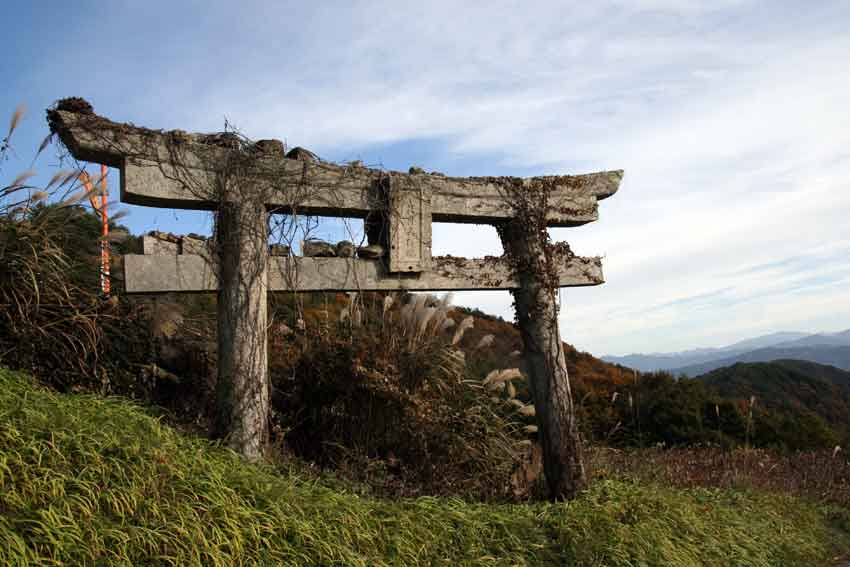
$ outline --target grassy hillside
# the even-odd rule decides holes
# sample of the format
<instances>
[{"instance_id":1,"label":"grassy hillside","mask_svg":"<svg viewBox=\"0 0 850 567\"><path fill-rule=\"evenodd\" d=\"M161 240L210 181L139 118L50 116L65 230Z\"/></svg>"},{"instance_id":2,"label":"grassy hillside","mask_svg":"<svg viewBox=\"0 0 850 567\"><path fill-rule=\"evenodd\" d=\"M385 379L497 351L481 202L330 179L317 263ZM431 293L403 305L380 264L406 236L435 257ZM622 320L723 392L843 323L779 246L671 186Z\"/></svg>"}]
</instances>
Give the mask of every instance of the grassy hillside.
<instances>
[{"instance_id":1,"label":"grassy hillside","mask_svg":"<svg viewBox=\"0 0 850 567\"><path fill-rule=\"evenodd\" d=\"M580 500L567 504L499 505L470 504L454 499L425 498L393 501L368 498L265 466L247 466L232 454L199 439L184 437L128 402L80 395L55 394L33 387L23 375L0 371L0 565L512 565L777 566L810 565L849 545L847 533L831 527L828 517L842 514L800 499L747 492L672 489L618 481L597 482Z\"/></svg>"}]
</instances>

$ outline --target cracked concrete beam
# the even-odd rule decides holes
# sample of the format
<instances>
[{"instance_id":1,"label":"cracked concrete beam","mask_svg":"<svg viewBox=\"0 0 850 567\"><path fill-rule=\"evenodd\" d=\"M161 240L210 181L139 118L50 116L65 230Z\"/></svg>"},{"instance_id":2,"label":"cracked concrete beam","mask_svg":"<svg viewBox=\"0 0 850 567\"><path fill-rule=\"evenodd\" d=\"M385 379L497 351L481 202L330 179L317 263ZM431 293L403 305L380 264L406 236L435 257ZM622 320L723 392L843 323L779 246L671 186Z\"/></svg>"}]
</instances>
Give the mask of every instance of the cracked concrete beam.
<instances>
[{"instance_id":1,"label":"cracked concrete beam","mask_svg":"<svg viewBox=\"0 0 850 567\"><path fill-rule=\"evenodd\" d=\"M426 291L501 289L516 289L520 284L504 258L471 259L450 257L436 257L432 259L432 271L418 274L389 274L381 261L340 258L269 257L268 291L345 291L403 290ZM125 283L127 293L194 292L210 292L218 289L215 265L198 255L164 255L124 255ZM559 287L590 286L604 283L600 258L572 257L558 262Z\"/></svg>"},{"instance_id":2,"label":"cracked concrete beam","mask_svg":"<svg viewBox=\"0 0 850 567\"><path fill-rule=\"evenodd\" d=\"M432 195L432 220L436 222L497 223L514 217L515 212L505 199L500 183L506 178L480 177L452 177L415 171L411 173L389 172L357 166L341 166L327 163L297 160L269 154L256 157L248 174L259 187L271 189L269 207L288 212L295 208L301 214L363 218L372 211L386 206L379 189L380 181L389 177L396 187L427 187ZM200 142L204 136L177 131L166 132L117 123L96 115L54 110L49 112L50 125L76 158L109 165L121 169L121 200L128 203L151 206L190 209L215 209L219 200L209 193L215 179L214 169L232 156L233 150ZM527 185L537 180L547 180L556 186L549 197L548 225L553 226L575 226L598 220L598 201L615 194L623 176L622 169L574 176L546 176L512 180ZM280 202L274 199L274 186L287 183L287 191L278 191Z\"/></svg>"}]
</instances>

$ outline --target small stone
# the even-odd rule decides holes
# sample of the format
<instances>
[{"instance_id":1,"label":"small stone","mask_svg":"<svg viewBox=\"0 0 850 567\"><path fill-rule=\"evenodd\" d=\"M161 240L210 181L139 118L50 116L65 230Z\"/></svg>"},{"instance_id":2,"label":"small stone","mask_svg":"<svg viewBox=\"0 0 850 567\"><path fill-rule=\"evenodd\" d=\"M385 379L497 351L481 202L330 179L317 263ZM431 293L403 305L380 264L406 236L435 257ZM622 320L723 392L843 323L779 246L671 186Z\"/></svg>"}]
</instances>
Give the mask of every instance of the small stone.
<instances>
[{"instance_id":1,"label":"small stone","mask_svg":"<svg viewBox=\"0 0 850 567\"><path fill-rule=\"evenodd\" d=\"M271 244L269 247L269 256L290 256L290 247L286 245L282 244Z\"/></svg>"},{"instance_id":2,"label":"small stone","mask_svg":"<svg viewBox=\"0 0 850 567\"><path fill-rule=\"evenodd\" d=\"M302 252L305 257L332 257L336 256L336 252L334 246L324 241L313 239L303 241Z\"/></svg>"},{"instance_id":3,"label":"small stone","mask_svg":"<svg viewBox=\"0 0 850 567\"><path fill-rule=\"evenodd\" d=\"M286 154L287 158L301 161L312 162L316 162L320 161L317 155L312 152L301 147L295 147Z\"/></svg>"},{"instance_id":4,"label":"small stone","mask_svg":"<svg viewBox=\"0 0 850 567\"><path fill-rule=\"evenodd\" d=\"M266 140L259 140L254 145L254 150L258 153L271 156L285 156L285 147L282 141L275 139L268 139Z\"/></svg>"},{"instance_id":5,"label":"small stone","mask_svg":"<svg viewBox=\"0 0 850 567\"><path fill-rule=\"evenodd\" d=\"M194 255L204 255L207 251L207 240L204 238L197 238L191 235L182 237L180 246L181 248L181 254Z\"/></svg>"},{"instance_id":6,"label":"small stone","mask_svg":"<svg viewBox=\"0 0 850 567\"><path fill-rule=\"evenodd\" d=\"M168 232L168 233L160 231L153 230L148 233L148 235L162 241L170 242L175 243L179 243L180 238L172 233Z\"/></svg>"},{"instance_id":7,"label":"small stone","mask_svg":"<svg viewBox=\"0 0 850 567\"><path fill-rule=\"evenodd\" d=\"M367 259L378 259L384 257L385 251L383 247L376 244L366 246L358 247L357 249L357 253L360 258Z\"/></svg>"},{"instance_id":8,"label":"small stone","mask_svg":"<svg viewBox=\"0 0 850 567\"><path fill-rule=\"evenodd\" d=\"M178 239L169 233L161 233L153 230L152 233L147 235L142 235L142 242L143 254L148 255L177 255L179 251Z\"/></svg>"},{"instance_id":9,"label":"small stone","mask_svg":"<svg viewBox=\"0 0 850 567\"><path fill-rule=\"evenodd\" d=\"M356 250L354 244L349 241L345 240L337 243L336 248L336 255L339 257L351 258L355 256Z\"/></svg>"},{"instance_id":10,"label":"small stone","mask_svg":"<svg viewBox=\"0 0 850 567\"><path fill-rule=\"evenodd\" d=\"M240 149L242 141L239 136L233 132L219 132L217 133L200 135L197 140L203 144L233 149Z\"/></svg>"},{"instance_id":11,"label":"small stone","mask_svg":"<svg viewBox=\"0 0 850 567\"><path fill-rule=\"evenodd\" d=\"M56 104L56 110L70 112L78 114L93 115L94 113L92 105L87 101L80 97L69 97L58 100Z\"/></svg>"},{"instance_id":12,"label":"small stone","mask_svg":"<svg viewBox=\"0 0 850 567\"><path fill-rule=\"evenodd\" d=\"M173 141L177 143L182 143L190 141L192 137L185 130L176 129L169 132L168 133Z\"/></svg>"}]
</instances>

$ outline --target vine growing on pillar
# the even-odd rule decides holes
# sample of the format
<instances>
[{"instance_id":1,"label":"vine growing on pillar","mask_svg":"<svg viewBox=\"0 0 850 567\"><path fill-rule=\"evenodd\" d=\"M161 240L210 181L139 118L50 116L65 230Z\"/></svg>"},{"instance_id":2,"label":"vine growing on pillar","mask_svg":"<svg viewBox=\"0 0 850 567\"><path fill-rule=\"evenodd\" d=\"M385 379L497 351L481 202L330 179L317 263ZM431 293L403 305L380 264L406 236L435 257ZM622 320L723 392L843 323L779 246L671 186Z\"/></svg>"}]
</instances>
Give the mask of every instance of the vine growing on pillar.
<instances>
[{"instance_id":1,"label":"vine growing on pillar","mask_svg":"<svg viewBox=\"0 0 850 567\"><path fill-rule=\"evenodd\" d=\"M557 319L559 307L555 299L555 290L560 284L557 264L571 260L573 254L567 243L552 243L547 227L552 209L550 198L554 188L572 178L545 177L526 181L513 178L501 178L498 183L505 200L513 209L513 218L497 227L508 261L520 285L512 291L517 323L520 329L525 350L524 361L538 421L538 432L543 454L543 466L550 498L554 500L574 498L586 485L587 480L583 460L582 442L576 421L571 389Z\"/></svg>"}]
</instances>

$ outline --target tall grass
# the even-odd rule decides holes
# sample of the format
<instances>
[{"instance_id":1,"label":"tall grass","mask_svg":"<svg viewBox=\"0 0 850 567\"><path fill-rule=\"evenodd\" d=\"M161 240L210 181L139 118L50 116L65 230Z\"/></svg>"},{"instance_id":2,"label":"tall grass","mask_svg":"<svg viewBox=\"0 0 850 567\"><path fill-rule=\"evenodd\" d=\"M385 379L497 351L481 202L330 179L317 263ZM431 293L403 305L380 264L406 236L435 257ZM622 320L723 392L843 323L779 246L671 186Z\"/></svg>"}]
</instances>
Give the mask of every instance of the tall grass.
<instances>
[{"instance_id":1,"label":"tall grass","mask_svg":"<svg viewBox=\"0 0 850 567\"><path fill-rule=\"evenodd\" d=\"M304 330L282 338L269 357L273 392L275 446L282 452L292 453L342 477L369 487L373 494L388 496L460 495L473 500L517 499L511 478L527 451L521 421L481 386L480 379L468 372L463 350L451 341L456 326L466 329L472 322L456 324L448 295L440 298L422 294L403 297L360 294L357 298L340 296L321 310L340 308L340 326L327 332L311 322ZM362 312L359 325L351 324L355 312ZM314 320L314 310L304 309L309 322Z\"/></svg>"},{"instance_id":2,"label":"tall grass","mask_svg":"<svg viewBox=\"0 0 850 567\"><path fill-rule=\"evenodd\" d=\"M681 490L609 480L599 482L573 503L518 505L486 505L433 497L391 501L362 497L265 466L245 464L233 453L198 439L183 437L137 407L121 400L57 394L34 388L24 376L0 369L0 565L343 565L347 566L446 565L702 566L746 565L751 567L812 565L833 553L835 543L847 547L849 534L831 529L826 512L804 499L725 490Z\"/></svg>"},{"instance_id":3,"label":"tall grass","mask_svg":"<svg viewBox=\"0 0 850 567\"><path fill-rule=\"evenodd\" d=\"M79 382L79 376L89 376L87 385L96 386L104 376L99 364L104 320L113 319L114 303L103 302L97 295L98 268L88 260L86 249L96 249L96 238L86 242L79 232L87 213L77 204L88 196L77 183L80 171L58 171L43 188L31 184L36 170L28 169L6 182L0 182L0 363L28 370L61 387ZM21 107L13 113L8 132L0 144L0 173L12 147L11 139L24 114ZM49 135L37 150L36 157L49 145Z\"/></svg>"},{"instance_id":4,"label":"tall grass","mask_svg":"<svg viewBox=\"0 0 850 567\"><path fill-rule=\"evenodd\" d=\"M850 510L850 459L840 450L803 451L781 454L761 449L740 448L732 450L710 447L620 449L593 447L588 452L589 466L597 478L629 477L644 481L655 481L665 485L683 488L699 487L714 488L755 489L798 496L826 503L838 504Z\"/></svg>"}]
</instances>

